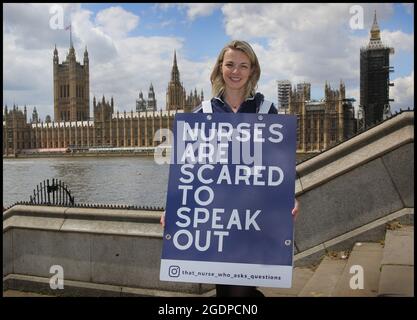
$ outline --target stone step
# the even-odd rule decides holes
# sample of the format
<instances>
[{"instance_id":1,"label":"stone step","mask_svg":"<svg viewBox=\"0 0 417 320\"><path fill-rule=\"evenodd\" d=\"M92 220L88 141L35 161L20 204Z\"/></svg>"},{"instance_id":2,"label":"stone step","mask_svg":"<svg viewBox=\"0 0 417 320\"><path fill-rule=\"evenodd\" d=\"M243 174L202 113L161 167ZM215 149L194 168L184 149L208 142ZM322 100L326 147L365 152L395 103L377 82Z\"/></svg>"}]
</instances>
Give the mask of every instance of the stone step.
<instances>
[{"instance_id":1,"label":"stone step","mask_svg":"<svg viewBox=\"0 0 417 320\"><path fill-rule=\"evenodd\" d=\"M274 288L258 287L258 291L259 290L267 297L282 297L287 296L292 297L296 297L301 290L312 276L314 272L311 268L303 267L297 267L293 269L293 279L291 288Z\"/></svg>"},{"instance_id":2,"label":"stone step","mask_svg":"<svg viewBox=\"0 0 417 320\"><path fill-rule=\"evenodd\" d=\"M39 293L33 292L29 292L14 290L5 290L7 291L3 291L3 297L53 297L55 296L41 294Z\"/></svg>"},{"instance_id":3,"label":"stone step","mask_svg":"<svg viewBox=\"0 0 417 320\"><path fill-rule=\"evenodd\" d=\"M385 241L385 246L381 263L381 274L379 283L378 296L414 296L414 226L406 226L395 230L387 230Z\"/></svg>"},{"instance_id":4,"label":"stone step","mask_svg":"<svg viewBox=\"0 0 417 320\"><path fill-rule=\"evenodd\" d=\"M398 229L394 230L387 230L385 240L385 245L381 265L414 265L414 226L403 226Z\"/></svg>"},{"instance_id":5,"label":"stone step","mask_svg":"<svg viewBox=\"0 0 417 320\"><path fill-rule=\"evenodd\" d=\"M356 243L353 247L343 271L331 295L335 297L372 297L377 296L379 283L380 271L380 267L383 251L383 246L379 243Z\"/></svg>"},{"instance_id":6,"label":"stone step","mask_svg":"<svg viewBox=\"0 0 417 320\"><path fill-rule=\"evenodd\" d=\"M325 256L320 264L314 274L297 296L304 297L329 297L335 286L346 264L346 260L342 259Z\"/></svg>"}]
</instances>

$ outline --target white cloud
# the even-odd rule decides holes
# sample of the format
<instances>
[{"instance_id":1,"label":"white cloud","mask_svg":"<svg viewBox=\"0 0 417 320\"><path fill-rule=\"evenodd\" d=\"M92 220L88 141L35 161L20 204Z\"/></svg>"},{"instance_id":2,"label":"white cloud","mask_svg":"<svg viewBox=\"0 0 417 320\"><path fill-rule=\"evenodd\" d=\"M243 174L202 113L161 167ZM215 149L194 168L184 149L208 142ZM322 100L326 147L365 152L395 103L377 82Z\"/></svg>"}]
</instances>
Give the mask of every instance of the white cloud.
<instances>
[{"instance_id":1,"label":"white cloud","mask_svg":"<svg viewBox=\"0 0 417 320\"><path fill-rule=\"evenodd\" d=\"M183 11L184 10L186 11L187 19L190 21L192 21L199 17L208 16L212 14L215 10L222 7L222 4L214 3L186 3L174 4L162 3L157 5L157 7L165 11L169 8L176 7Z\"/></svg>"},{"instance_id":2,"label":"white cloud","mask_svg":"<svg viewBox=\"0 0 417 320\"><path fill-rule=\"evenodd\" d=\"M89 53L90 69L90 110L92 114L92 102L94 94L98 100L104 95L108 100L113 95L117 111L135 110L135 102L141 89L146 97L151 81L155 90L158 108L165 109L166 91L172 67L174 48L177 52L177 58L183 84L188 93L196 87L199 94L202 87L200 84L205 84L204 90L207 95L208 84L207 65L203 63L196 63L183 59L182 50L184 39L176 37L128 37L127 33L137 22L129 12L113 8L98 12L96 20L91 12L78 7L72 10L68 22L71 18L73 41L77 59L83 65L83 54L86 45ZM60 62L65 60L69 45L69 34L63 30L57 31L57 36L50 32L49 36L34 38L33 42L37 42L36 48L29 48L23 38L30 36L29 27L24 24L24 16L30 16L30 10L39 10L38 20L30 20L37 34L42 34L47 26L39 27L40 21L48 15L49 6L39 7L19 4L6 11L7 18L5 22L3 65L5 76L3 86L4 104L13 105L14 102L21 106L27 103L30 115L35 104L42 119L48 114L53 116L53 90L52 61L54 45L54 39L56 39ZM116 32L109 31L113 26ZM131 23L123 24L130 19Z\"/></svg>"},{"instance_id":3,"label":"white cloud","mask_svg":"<svg viewBox=\"0 0 417 320\"><path fill-rule=\"evenodd\" d=\"M390 88L390 98L394 99L391 105L391 112L399 111L401 109L405 109L409 108L414 109L414 72L413 70L409 76L401 77L392 80L394 86Z\"/></svg>"},{"instance_id":4,"label":"white cloud","mask_svg":"<svg viewBox=\"0 0 417 320\"><path fill-rule=\"evenodd\" d=\"M139 22L139 17L127 11L120 7L110 7L99 12L96 17L95 21L97 26L102 29L106 33L113 37L117 37L118 38L126 36L127 33L137 27Z\"/></svg>"},{"instance_id":5,"label":"white cloud","mask_svg":"<svg viewBox=\"0 0 417 320\"><path fill-rule=\"evenodd\" d=\"M214 10L218 9L222 6L221 4L211 3L192 3L190 4L184 4L187 8L187 16L191 21L197 18L198 17L204 16L208 16L212 14Z\"/></svg>"},{"instance_id":6,"label":"white cloud","mask_svg":"<svg viewBox=\"0 0 417 320\"><path fill-rule=\"evenodd\" d=\"M398 30L396 31L390 31L385 30L381 31L381 38L383 43L388 46L394 48L396 52L398 51L402 51L413 52L414 50L414 34L409 34Z\"/></svg>"},{"instance_id":7,"label":"white cloud","mask_svg":"<svg viewBox=\"0 0 417 320\"><path fill-rule=\"evenodd\" d=\"M54 14L51 14L49 10L55 4L24 4L16 3L12 4L3 4L4 15L3 16L3 33L14 34L16 45L25 48L29 50L50 48L51 44L63 45L68 43L67 32L63 29L52 29L50 25L50 19L54 20ZM68 25L71 20L72 14L80 9L80 5L74 4L58 4L62 9L64 26Z\"/></svg>"},{"instance_id":8,"label":"white cloud","mask_svg":"<svg viewBox=\"0 0 417 320\"><path fill-rule=\"evenodd\" d=\"M355 98L359 105L359 49L369 43L369 32L357 32L349 29L350 4L224 4L222 8L225 29L228 36L249 41L253 46L261 64L262 72L259 89L270 100L276 102L276 79L290 79L294 84L303 81L311 82L313 90L322 93L326 79L336 89L341 79L346 83L347 96ZM85 46L87 46L90 60L90 77L91 105L93 95L101 99L103 93L107 98L114 97L116 108L121 111L135 110L135 101L141 89L146 97L151 81L154 87L159 108L165 109L166 91L170 78L174 48L177 52L177 58L182 82L188 93L196 87L199 94L202 88L206 99L211 96L210 73L217 57L209 57L204 61L197 62L186 59L184 53L185 39L176 36L154 37L129 36L129 32L139 25L140 20L138 16L119 7L114 7L100 11L96 15L78 5L65 5L65 26L71 20L73 40L77 58L81 63ZM47 114L53 115L52 53L56 42L61 62L65 59L69 44L69 31L49 29L49 4L5 4L4 9L3 32L3 100L10 106L15 102L20 105L36 106L42 118ZM414 36L397 30L382 30L382 41L399 52L412 56ZM410 84L414 82L414 73L409 76L392 80L395 84L390 94L396 101L394 105L409 105L413 100ZM369 30L373 17L373 9L377 8L379 26L394 13L392 4L376 4L363 4L365 16L365 29ZM180 9L185 11L189 20L212 13L221 4L180 4ZM399 64L412 62L397 61L393 68L400 70ZM157 8L167 8L172 5L158 4Z\"/></svg>"},{"instance_id":9,"label":"white cloud","mask_svg":"<svg viewBox=\"0 0 417 320\"><path fill-rule=\"evenodd\" d=\"M369 41L369 31L364 35L349 28L352 15L349 10L353 4L288 4L227 4L222 7L226 32L231 38L246 40L252 44L261 64L262 74L259 88L265 88L265 93L274 95L269 99L276 99L276 92L274 80L289 79L293 84L303 81L311 82L312 86L321 92L326 80L333 88L338 88L341 79L345 82L348 96L353 93L358 105L359 97L358 92L360 72L359 61L360 48L366 46ZM393 4L360 4L364 13L364 30L369 30L374 18L374 10L377 10L377 17L380 27L394 12ZM381 35L384 43L395 47L396 52L401 51L413 53L413 46L414 36L400 31L383 30ZM249 24L248 21L257 21Z\"/></svg>"},{"instance_id":10,"label":"white cloud","mask_svg":"<svg viewBox=\"0 0 417 320\"><path fill-rule=\"evenodd\" d=\"M81 10L73 14L72 21L72 26L73 38L75 38L74 45L77 50L83 50L87 45L91 62L98 64L110 62L117 57L118 54L116 45L114 40L110 35L105 33L102 29L98 27L91 21L93 12L85 10ZM67 43L64 50L67 51L68 45Z\"/></svg>"}]
</instances>

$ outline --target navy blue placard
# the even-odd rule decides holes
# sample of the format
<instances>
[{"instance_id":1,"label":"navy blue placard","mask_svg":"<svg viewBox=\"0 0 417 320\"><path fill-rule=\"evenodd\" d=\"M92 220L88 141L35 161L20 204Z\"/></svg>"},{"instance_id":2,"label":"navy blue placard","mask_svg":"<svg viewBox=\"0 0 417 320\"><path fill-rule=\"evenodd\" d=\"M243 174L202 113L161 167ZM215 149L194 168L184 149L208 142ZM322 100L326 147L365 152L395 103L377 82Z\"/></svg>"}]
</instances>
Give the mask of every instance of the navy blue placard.
<instances>
[{"instance_id":1,"label":"navy blue placard","mask_svg":"<svg viewBox=\"0 0 417 320\"><path fill-rule=\"evenodd\" d=\"M184 114L176 114L174 126L174 142L169 174L164 235L162 255L162 262L169 261L164 267L161 263L161 280L221 283L243 283L238 281L222 281L182 277L173 269L181 262L182 270L185 262L190 261L189 271L192 272L194 262L201 266L200 262L219 263L223 266L230 263L235 268L241 264L247 266L288 266L292 268L293 250L293 219L291 213L294 206L296 150L296 117L288 115L232 114ZM210 141L202 141L210 135L215 138Z\"/></svg>"}]
</instances>

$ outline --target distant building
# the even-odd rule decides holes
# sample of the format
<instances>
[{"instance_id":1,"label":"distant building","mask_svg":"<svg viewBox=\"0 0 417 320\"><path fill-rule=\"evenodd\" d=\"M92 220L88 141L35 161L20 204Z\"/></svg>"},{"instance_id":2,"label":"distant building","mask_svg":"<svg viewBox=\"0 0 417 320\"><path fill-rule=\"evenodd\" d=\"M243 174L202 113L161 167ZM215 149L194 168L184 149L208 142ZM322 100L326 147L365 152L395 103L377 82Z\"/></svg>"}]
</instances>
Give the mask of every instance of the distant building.
<instances>
[{"instance_id":1,"label":"distant building","mask_svg":"<svg viewBox=\"0 0 417 320\"><path fill-rule=\"evenodd\" d=\"M203 92L197 95L197 88L189 96L185 96L185 90L179 80L179 73L176 61L176 53L174 53L174 63L171 74L171 80L168 86L167 97L167 111L157 110L157 103L153 86L151 82L148 94L148 100L144 99L141 91L136 102L136 112L115 112L115 104L113 98L109 101L103 97L100 102L93 97L93 119L89 119L89 87L88 54L86 49L84 56L84 67L76 61L74 49L71 42L68 58L63 64L59 64L58 53L55 46L53 63L54 73L54 122L49 115L44 123L39 118L36 108L33 109L32 120L28 124L26 106L23 112L14 104L12 111L5 106L3 114L3 155L14 154L31 149L43 149L75 147L85 148L98 146L115 147L151 147L159 145L161 142L156 135L159 129L172 128L174 117L177 112L188 112L200 104L203 99Z\"/></svg>"},{"instance_id":2,"label":"distant building","mask_svg":"<svg viewBox=\"0 0 417 320\"><path fill-rule=\"evenodd\" d=\"M184 88L180 80L180 74L178 69L176 56L176 52L174 52L174 60L172 69L171 74L171 79L168 85L166 96L166 110L173 110L184 109L186 97L186 93Z\"/></svg>"},{"instance_id":3,"label":"distant building","mask_svg":"<svg viewBox=\"0 0 417 320\"><path fill-rule=\"evenodd\" d=\"M151 84L148 93L148 100L144 99L142 91L140 91L139 96L139 97L136 101L136 112L155 111L157 110L157 103L153 86L152 82Z\"/></svg>"},{"instance_id":4,"label":"distant building","mask_svg":"<svg viewBox=\"0 0 417 320\"><path fill-rule=\"evenodd\" d=\"M366 128L375 124L383 120L385 114L389 115L390 111L390 102L394 100L389 98L389 86L394 85L389 82L389 73L393 71L393 67L389 67L389 55L394 53L394 49L383 45L381 41L380 32L375 12L373 24L370 31L371 36L368 46L360 49L360 109L363 115L363 126Z\"/></svg>"},{"instance_id":5,"label":"distant building","mask_svg":"<svg viewBox=\"0 0 417 320\"><path fill-rule=\"evenodd\" d=\"M184 112L190 112L196 107L202 103L204 95L202 90L200 95L197 95L197 91L195 88L194 94L190 92L189 96L186 96L186 92L180 79L180 75L177 63L176 53L174 50L174 57L173 66L171 72L171 77L170 81L168 85L166 96L166 110L184 110Z\"/></svg>"},{"instance_id":6,"label":"distant building","mask_svg":"<svg viewBox=\"0 0 417 320\"><path fill-rule=\"evenodd\" d=\"M65 61L60 65L57 48L55 47L53 58L53 72L54 94L54 121L82 121L89 120L89 62L87 48L85 48L84 57L84 65L82 65L76 61L75 51L71 41L69 52Z\"/></svg>"},{"instance_id":7,"label":"distant building","mask_svg":"<svg viewBox=\"0 0 417 320\"><path fill-rule=\"evenodd\" d=\"M194 92L190 91L190 94L187 96L185 105L184 112L191 112L195 107L199 106L204 99L204 96L203 91L202 89L199 95L197 94L197 90L195 87Z\"/></svg>"},{"instance_id":8,"label":"distant building","mask_svg":"<svg viewBox=\"0 0 417 320\"><path fill-rule=\"evenodd\" d=\"M306 82L302 82L304 83L298 83L297 86L297 91L300 92L305 91L304 94L304 96L307 101L311 100L311 84Z\"/></svg>"},{"instance_id":9,"label":"distant building","mask_svg":"<svg viewBox=\"0 0 417 320\"><path fill-rule=\"evenodd\" d=\"M145 112L147 108L147 101L144 99L142 91L140 91L139 96L139 97L136 101L136 112Z\"/></svg>"},{"instance_id":10,"label":"distant building","mask_svg":"<svg viewBox=\"0 0 417 320\"><path fill-rule=\"evenodd\" d=\"M151 83L148 93L147 107L147 111L156 111L157 109L157 102L155 96L154 87L153 89L153 84Z\"/></svg>"},{"instance_id":11,"label":"distant building","mask_svg":"<svg viewBox=\"0 0 417 320\"><path fill-rule=\"evenodd\" d=\"M281 113L285 113L288 111L291 88L291 82L288 80L279 80L278 82L277 80L278 100L278 108L280 112Z\"/></svg>"},{"instance_id":12,"label":"distant building","mask_svg":"<svg viewBox=\"0 0 417 320\"><path fill-rule=\"evenodd\" d=\"M12 110L8 110L7 104L4 109L3 116L3 154L7 155L9 153L15 153L14 150L22 149L26 146L29 139L30 134L27 129L27 113L26 106L23 111L18 109L20 108L18 106L14 105Z\"/></svg>"},{"instance_id":13,"label":"distant building","mask_svg":"<svg viewBox=\"0 0 417 320\"><path fill-rule=\"evenodd\" d=\"M313 153L320 152L350 137L356 133L356 120L352 103L353 99L346 99L345 94L345 85L341 82L338 90L332 90L329 84L325 83L325 98L319 101L306 100L306 87L300 87L301 91L296 89L292 90L290 94L289 113L297 116L297 153Z\"/></svg>"},{"instance_id":14,"label":"distant building","mask_svg":"<svg viewBox=\"0 0 417 320\"><path fill-rule=\"evenodd\" d=\"M39 122L39 118L36 107L35 106L32 112L31 124L32 123L37 123Z\"/></svg>"}]
</instances>

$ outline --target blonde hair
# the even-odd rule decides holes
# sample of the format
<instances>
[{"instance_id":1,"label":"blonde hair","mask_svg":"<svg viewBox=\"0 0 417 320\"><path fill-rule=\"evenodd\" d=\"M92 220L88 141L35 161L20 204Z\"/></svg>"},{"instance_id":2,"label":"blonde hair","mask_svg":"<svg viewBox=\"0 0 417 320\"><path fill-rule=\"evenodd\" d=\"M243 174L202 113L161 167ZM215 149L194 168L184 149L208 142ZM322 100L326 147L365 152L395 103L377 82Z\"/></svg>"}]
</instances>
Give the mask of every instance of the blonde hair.
<instances>
[{"instance_id":1,"label":"blonde hair","mask_svg":"<svg viewBox=\"0 0 417 320\"><path fill-rule=\"evenodd\" d=\"M212 86L212 93L214 97L220 96L224 91L225 87L225 83L222 75L221 68L223 61L225 52L229 49L235 50L239 50L245 53L248 57L250 61L251 74L246 85L245 94L244 99L255 95L258 81L260 77L261 72L259 62L257 57L254 51L251 46L247 42L238 40L233 40L224 47L220 52L211 74L210 78Z\"/></svg>"}]
</instances>

